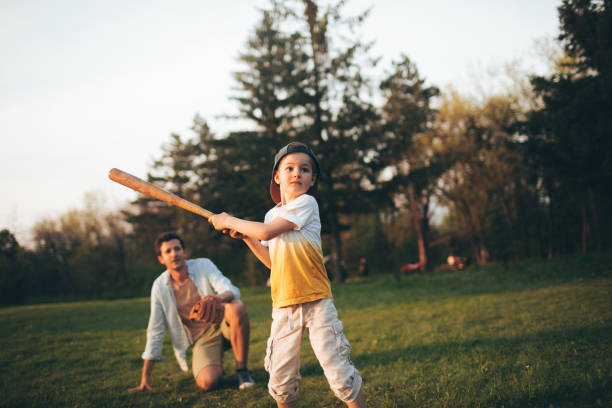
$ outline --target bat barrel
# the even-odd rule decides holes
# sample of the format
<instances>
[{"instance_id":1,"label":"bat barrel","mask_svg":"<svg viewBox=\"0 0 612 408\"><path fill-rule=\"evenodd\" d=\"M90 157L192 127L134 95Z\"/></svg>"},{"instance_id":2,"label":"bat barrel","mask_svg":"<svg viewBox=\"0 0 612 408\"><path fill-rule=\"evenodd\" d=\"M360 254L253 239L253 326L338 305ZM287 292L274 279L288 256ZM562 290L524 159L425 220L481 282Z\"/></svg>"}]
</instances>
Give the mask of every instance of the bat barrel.
<instances>
[{"instance_id":1,"label":"bat barrel","mask_svg":"<svg viewBox=\"0 0 612 408\"><path fill-rule=\"evenodd\" d=\"M207 218L213 215L213 213L191 202L141 179L130 174L114 168L109 171L108 177L112 180L127 187L146 195L168 203Z\"/></svg>"}]
</instances>

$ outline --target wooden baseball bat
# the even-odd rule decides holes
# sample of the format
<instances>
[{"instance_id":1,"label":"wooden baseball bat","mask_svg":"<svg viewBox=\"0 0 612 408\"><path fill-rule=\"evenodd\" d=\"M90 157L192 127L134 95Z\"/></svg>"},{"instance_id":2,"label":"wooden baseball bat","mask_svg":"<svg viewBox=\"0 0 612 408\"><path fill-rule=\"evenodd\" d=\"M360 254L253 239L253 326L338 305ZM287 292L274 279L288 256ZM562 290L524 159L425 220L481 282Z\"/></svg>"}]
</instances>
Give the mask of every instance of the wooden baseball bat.
<instances>
[{"instance_id":1,"label":"wooden baseball bat","mask_svg":"<svg viewBox=\"0 0 612 408\"><path fill-rule=\"evenodd\" d=\"M207 218L215 214L193 203L178 196L130 174L112 167L107 176L112 180L127 187L146 195L168 203Z\"/></svg>"}]
</instances>

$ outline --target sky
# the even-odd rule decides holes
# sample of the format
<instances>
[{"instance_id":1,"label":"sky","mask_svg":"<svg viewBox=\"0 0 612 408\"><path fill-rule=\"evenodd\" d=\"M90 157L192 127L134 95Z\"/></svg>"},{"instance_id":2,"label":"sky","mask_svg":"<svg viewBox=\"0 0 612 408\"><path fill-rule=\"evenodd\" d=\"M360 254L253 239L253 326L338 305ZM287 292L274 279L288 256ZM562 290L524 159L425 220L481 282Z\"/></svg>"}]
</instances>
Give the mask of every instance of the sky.
<instances>
[{"instance_id":1,"label":"sky","mask_svg":"<svg viewBox=\"0 0 612 408\"><path fill-rule=\"evenodd\" d=\"M106 174L114 166L143 178L174 132L186 139L194 135L190 129L197 114L206 119L214 133L220 136L231 130L244 129L249 124L228 120L221 116L237 113L237 104L230 99L234 85L232 73L243 68L237 59L261 16L259 9L269 5L268 0L233 0L224 2L205 0L160 1L156 0L1 0L0 12L0 229L8 228L22 244L27 241L32 227L40 220L57 218L70 210L84 207L87 196L94 196L111 210L122 206L135 198L137 193L110 181ZM345 9L348 15L372 7L371 14L362 27L362 39L375 42L371 54L381 57L380 68L387 68L403 54L412 60L428 83L444 89L449 86L467 90L474 85L474 74L516 59L536 71L544 69L533 51L535 41L555 37L558 33L557 9L561 0L350 0Z\"/></svg>"}]
</instances>

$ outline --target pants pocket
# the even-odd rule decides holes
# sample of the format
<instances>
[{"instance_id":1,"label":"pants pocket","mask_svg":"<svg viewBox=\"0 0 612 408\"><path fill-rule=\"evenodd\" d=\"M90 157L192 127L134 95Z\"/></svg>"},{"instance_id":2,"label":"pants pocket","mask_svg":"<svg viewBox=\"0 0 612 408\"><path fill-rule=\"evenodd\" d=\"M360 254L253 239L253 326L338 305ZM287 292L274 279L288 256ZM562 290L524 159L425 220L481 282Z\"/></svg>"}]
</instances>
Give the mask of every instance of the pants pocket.
<instances>
[{"instance_id":1,"label":"pants pocket","mask_svg":"<svg viewBox=\"0 0 612 408\"><path fill-rule=\"evenodd\" d=\"M350 360L350 344L343 333L343 327L342 323L338 320L333 326L334 333L336 338L336 347L340 356L344 357Z\"/></svg>"},{"instance_id":2,"label":"pants pocket","mask_svg":"<svg viewBox=\"0 0 612 408\"><path fill-rule=\"evenodd\" d=\"M266 353L264 361L264 368L269 374L271 371L272 365L272 361L273 341L273 337L269 337L267 341Z\"/></svg>"}]
</instances>

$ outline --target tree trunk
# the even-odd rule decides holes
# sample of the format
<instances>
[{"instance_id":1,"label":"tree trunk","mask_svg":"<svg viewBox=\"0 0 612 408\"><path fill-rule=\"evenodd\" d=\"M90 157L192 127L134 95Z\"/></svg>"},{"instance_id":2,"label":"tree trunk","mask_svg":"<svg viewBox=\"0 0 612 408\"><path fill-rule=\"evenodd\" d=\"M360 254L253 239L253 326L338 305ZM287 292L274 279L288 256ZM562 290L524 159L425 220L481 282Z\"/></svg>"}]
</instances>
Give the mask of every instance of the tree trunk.
<instances>
[{"instance_id":1,"label":"tree trunk","mask_svg":"<svg viewBox=\"0 0 612 408\"><path fill-rule=\"evenodd\" d=\"M342 245L339 228L338 218L335 212L329 211L328 220L330 227L330 234L332 250L332 257L334 268L334 281L338 283L343 283L346 278L346 271L342 262Z\"/></svg>"},{"instance_id":2,"label":"tree trunk","mask_svg":"<svg viewBox=\"0 0 612 408\"><path fill-rule=\"evenodd\" d=\"M589 204L591 212L591 226L592 224L591 233L591 241L592 247L598 250L602 250L602 237L601 232L600 225L598 221L598 213L593 191L593 188L589 186L587 190Z\"/></svg>"},{"instance_id":3,"label":"tree trunk","mask_svg":"<svg viewBox=\"0 0 612 408\"><path fill-rule=\"evenodd\" d=\"M429 262L429 233L430 229L429 218L428 213L429 215L429 196L423 197L424 201L422 208L422 230L424 251L426 263L427 270L431 270L432 266Z\"/></svg>"},{"instance_id":4,"label":"tree trunk","mask_svg":"<svg viewBox=\"0 0 612 408\"><path fill-rule=\"evenodd\" d=\"M469 205L463 200L459 198L456 204L458 211L462 214L466 221L468 225L469 229L469 240L475 261L477 265L482 265L483 262L480 249L481 247L479 238L477 244L477 236L476 232L477 228L475 227L474 218L471 213Z\"/></svg>"},{"instance_id":5,"label":"tree trunk","mask_svg":"<svg viewBox=\"0 0 612 408\"><path fill-rule=\"evenodd\" d=\"M514 228L511 213L505 199L502 198L500 199L504 216L505 228L511 241L510 246L512 253L512 258L516 263L519 259L518 237L517 228ZM507 261L504 255L504 266ZM501 193L499 197L504 197ZM508 250L505 247L503 250L504 251Z\"/></svg>"},{"instance_id":6,"label":"tree trunk","mask_svg":"<svg viewBox=\"0 0 612 408\"><path fill-rule=\"evenodd\" d=\"M329 142L323 139L323 112L322 101L324 96L321 85L321 55L325 53L325 49L326 45L324 41L325 34L317 31L322 27L318 27L318 8L315 2L308 0L304 0L305 9L304 14L308 23L312 53L313 71L314 79L312 85L314 89L313 108L314 106L313 131L313 135L322 143ZM330 234L332 249L332 258L334 266L334 281L341 283L344 282L346 273L342 259L342 246L338 216L335 210L332 195L328 203L328 220L330 227ZM331 190L332 181L331 177L326 178L330 184Z\"/></svg>"},{"instance_id":7,"label":"tree trunk","mask_svg":"<svg viewBox=\"0 0 612 408\"><path fill-rule=\"evenodd\" d=\"M548 230L548 249L547 258L552 260L553 256L553 242L554 238L553 227L553 215L552 204L552 200L549 196L548 211L547 215L548 217L548 226L547 224Z\"/></svg>"},{"instance_id":8,"label":"tree trunk","mask_svg":"<svg viewBox=\"0 0 612 408\"><path fill-rule=\"evenodd\" d=\"M582 233L581 242L582 240L582 253L584 256L587 252L588 246L588 234L589 236L588 227L588 222L586 208L586 203L584 197L581 201L581 207Z\"/></svg>"},{"instance_id":9,"label":"tree trunk","mask_svg":"<svg viewBox=\"0 0 612 408\"><path fill-rule=\"evenodd\" d=\"M412 213L414 227L417 235L418 248L419 252L419 263L421 263L421 272L425 271L427 267L427 254L423 228L423 218L421 202L417 196L413 182L409 182L408 188Z\"/></svg>"},{"instance_id":10,"label":"tree trunk","mask_svg":"<svg viewBox=\"0 0 612 408\"><path fill-rule=\"evenodd\" d=\"M475 242L473 236L470 236L469 243L470 241L470 245L475 261L476 265L481 265L480 253L478 245L477 246Z\"/></svg>"}]
</instances>

